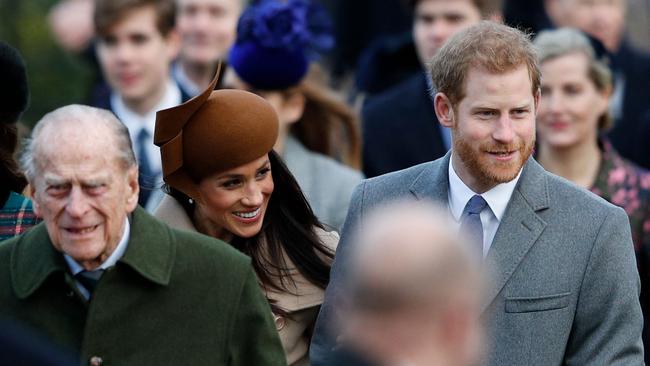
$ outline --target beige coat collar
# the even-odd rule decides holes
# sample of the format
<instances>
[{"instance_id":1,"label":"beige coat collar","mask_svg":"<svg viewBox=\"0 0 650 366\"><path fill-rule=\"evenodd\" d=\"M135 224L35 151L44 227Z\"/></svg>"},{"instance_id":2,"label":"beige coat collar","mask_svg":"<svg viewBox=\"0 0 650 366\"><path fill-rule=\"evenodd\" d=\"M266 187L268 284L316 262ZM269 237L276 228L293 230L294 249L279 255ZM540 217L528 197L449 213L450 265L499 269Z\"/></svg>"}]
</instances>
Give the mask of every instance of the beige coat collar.
<instances>
[{"instance_id":1,"label":"beige coat collar","mask_svg":"<svg viewBox=\"0 0 650 366\"><path fill-rule=\"evenodd\" d=\"M275 305L289 312L293 312L322 304L324 296L324 290L315 285L310 282L296 269L294 264L285 253L284 258L290 269L295 285L290 292L277 292L269 289L265 290L266 295L268 299L275 301ZM183 208L173 197L166 195L162 200L160 205L154 213L154 216L173 227L179 229L197 232L196 228ZM326 247L334 252L338 243L339 237L336 232L327 232L317 227L316 232Z\"/></svg>"}]
</instances>

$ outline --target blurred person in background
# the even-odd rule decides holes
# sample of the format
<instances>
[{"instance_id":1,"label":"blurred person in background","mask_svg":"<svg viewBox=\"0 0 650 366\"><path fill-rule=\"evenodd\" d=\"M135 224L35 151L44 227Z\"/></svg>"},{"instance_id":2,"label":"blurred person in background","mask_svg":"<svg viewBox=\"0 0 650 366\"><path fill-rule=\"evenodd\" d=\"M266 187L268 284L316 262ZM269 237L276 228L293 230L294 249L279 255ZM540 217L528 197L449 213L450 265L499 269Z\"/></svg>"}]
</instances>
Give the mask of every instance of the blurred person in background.
<instances>
[{"instance_id":1,"label":"blurred person in background","mask_svg":"<svg viewBox=\"0 0 650 366\"><path fill-rule=\"evenodd\" d=\"M139 165L140 193L139 204L151 212L158 205L163 195L162 190L160 151L153 143L155 116L156 111L175 106L188 99L171 76L170 68L179 51L180 39L174 27L175 21L175 7L174 0L95 0L94 23L97 38L97 53L103 74L111 89L111 94L104 99L95 101L94 106L110 110L127 126Z\"/></svg>"},{"instance_id":2,"label":"blurred person in background","mask_svg":"<svg viewBox=\"0 0 650 366\"><path fill-rule=\"evenodd\" d=\"M93 0L61 0L54 5L48 13L47 19L54 38L61 47L68 51L75 53L81 53L92 47L92 41L94 36L93 17L93 12L94 4Z\"/></svg>"},{"instance_id":3,"label":"blurred person in background","mask_svg":"<svg viewBox=\"0 0 650 366\"><path fill-rule=\"evenodd\" d=\"M406 365L413 366L467 366L480 364L483 336L480 321L481 278L476 260L467 249L471 246L461 240L447 212L435 205L423 201L408 200L389 204L373 209L355 237L355 247L351 255L351 279L347 286L341 325L346 345L366 355L379 365L392 366Z\"/></svg>"},{"instance_id":4,"label":"blurred person in background","mask_svg":"<svg viewBox=\"0 0 650 366\"><path fill-rule=\"evenodd\" d=\"M16 160L15 155L18 145L18 133L16 124L28 105L29 99L26 66L23 59L18 51L4 41L0 41L0 179L0 241L22 233L37 223L39 220L33 211L32 202L21 194L27 185L27 181Z\"/></svg>"},{"instance_id":5,"label":"blurred person in background","mask_svg":"<svg viewBox=\"0 0 650 366\"><path fill-rule=\"evenodd\" d=\"M650 314L646 284L650 284L650 173L621 157L611 145L605 135L612 122L608 107L612 89L611 73L607 66L596 58L595 53L587 37L579 31L571 28L561 28L557 30L544 31L539 34L534 43L538 51L542 76L541 90L542 94L537 119L537 160L547 170L590 190L610 202L625 209L630 221L634 246L642 285L641 302L645 314Z\"/></svg>"},{"instance_id":6,"label":"blurred person in background","mask_svg":"<svg viewBox=\"0 0 650 366\"><path fill-rule=\"evenodd\" d=\"M363 170L367 178L406 168L441 157L450 149L451 135L449 130L438 123L434 110L430 84L424 69L431 58L451 35L476 23L486 16L498 14L488 1L482 0L409 0L414 16L412 30L413 38L422 69L403 82L378 95L368 98L362 108L363 155Z\"/></svg>"},{"instance_id":7,"label":"blurred person in background","mask_svg":"<svg viewBox=\"0 0 650 366\"><path fill-rule=\"evenodd\" d=\"M179 56L172 68L173 76L180 86L188 95L193 96L197 95L209 85L215 72L218 61L226 59L228 51L234 42L236 35L237 21L247 0L176 0L177 8L176 24L181 40L181 46Z\"/></svg>"},{"instance_id":8,"label":"blurred person in background","mask_svg":"<svg viewBox=\"0 0 650 366\"><path fill-rule=\"evenodd\" d=\"M325 231L312 212L297 183L273 149L278 133L278 118L272 106L263 98L246 91L229 89L213 91L219 77L218 73L203 93L184 104L158 113L156 124L156 143L161 147L164 178L170 194L164 198L155 214L163 221L177 228L201 233L227 242L251 258L259 283L272 309L276 327L284 348L288 365L308 365L308 350L311 334L329 277L330 266L338 238L337 233Z\"/></svg>"},{"instance_id":9,"label":"blurred person in background","mask_svg":"<svg viewBox=\"0 0 650 366\"><path fill-rule=\"evenodd\" d=\"M608 131L608 136L614 148L624 157L646 168L650 168L650 132L644 124L643 117L650 112L650 103L645 94L650 88L650 55L635 48L627 41L625 34L625 23L628 0L545 0L544 6L554 26L559 27L572 27L582 30L602 44L609 60L609 65L613 73L614 87L610 101L610 112L614 120L614 126Z\"/></svg>"},{"instance_id":10,"label":"blurred person in background","mask_svg":"<svg viewBox=\"0 0 650 366\"><path fill-rule=\"evenodd\" d=\"M331 21L323 9L316 1L298 0L281 1L267 0L246 8L239 21L237 39L229 54L230 67L224 79L225 86L252 91L265 98L275 108L280 120L279 134L274 148L282 157L296 179L319 220L338 231L344 221L352 191L363 177L358 170L360 163L360 142L356 116L345 103L341 101L318 78L318 72L313 62L318 52L333 46L333 40L330 34Z\"/></svg>"}]
</instances>

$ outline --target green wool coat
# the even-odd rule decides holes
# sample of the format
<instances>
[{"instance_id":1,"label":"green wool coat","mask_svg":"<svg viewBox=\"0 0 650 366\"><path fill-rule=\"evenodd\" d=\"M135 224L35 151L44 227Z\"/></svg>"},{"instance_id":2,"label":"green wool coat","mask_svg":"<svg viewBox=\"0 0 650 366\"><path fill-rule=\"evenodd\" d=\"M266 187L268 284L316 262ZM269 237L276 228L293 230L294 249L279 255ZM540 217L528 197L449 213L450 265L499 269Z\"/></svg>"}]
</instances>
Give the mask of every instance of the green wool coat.
<instances>
[{"instance_id":1,"label":"green wool coat","mask_svg":"<svg viewBox=\"0 0 650 366\"><path fill-rule=\"evenodd\" d=\"M131 217L131 235L125 255L103 275L90 302L86 302L77 291L63 256L53 248L44 225L40 224L25 234L0 244L0 316L23 322L40 331L57 343L77 351L80 355L82 364L96 363L99 356L101 365L287 365L266 298L262 295L249 259L223 242L198 234L172 229L138 208Z\"/></svg>"}]
</instances>

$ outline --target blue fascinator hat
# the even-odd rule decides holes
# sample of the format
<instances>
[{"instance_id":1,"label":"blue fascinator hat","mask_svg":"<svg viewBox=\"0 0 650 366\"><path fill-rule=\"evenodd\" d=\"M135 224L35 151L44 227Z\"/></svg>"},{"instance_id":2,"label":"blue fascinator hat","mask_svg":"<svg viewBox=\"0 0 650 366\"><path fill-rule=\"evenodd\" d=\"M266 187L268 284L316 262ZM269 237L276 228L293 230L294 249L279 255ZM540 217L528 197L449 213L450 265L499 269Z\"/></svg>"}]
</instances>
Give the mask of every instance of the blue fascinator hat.
<instances>
[{"instance_id":1,"label":"blue fascinator hat","mask_svg":"<svg viewBox=\"0 0 650 366\"><path fill-rule=\"evenodd\" d=\"M331 20L325 9L320 5L307 0L263 0L255 3L246 9L239 19L237 31L237 39L230 51L229 62L243 81L260 90L273 90L284 89L300 82L307 72L310 61L317 59L320 53L329 49L334 45Z\"/></svg>"}]
</instances>

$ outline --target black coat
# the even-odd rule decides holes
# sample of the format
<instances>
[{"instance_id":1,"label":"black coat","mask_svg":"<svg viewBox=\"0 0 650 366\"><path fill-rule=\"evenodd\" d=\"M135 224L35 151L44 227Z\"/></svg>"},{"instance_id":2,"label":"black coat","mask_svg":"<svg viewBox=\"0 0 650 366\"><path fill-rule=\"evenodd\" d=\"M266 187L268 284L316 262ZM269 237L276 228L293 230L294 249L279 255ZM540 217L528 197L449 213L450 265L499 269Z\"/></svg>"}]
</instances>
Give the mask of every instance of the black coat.
<instances>
[{"instance_id":1,"label":"black coat","mask_svg":"<svg viewBox=\"0 0 650 366\"><path fill-rule=\"evenodd\" d=\"M362 112L362 129L364 145L363 152L363 164L366 177L371 177L406 168L442 157L447 151L435 112L433 102L429 94L425 73L419 72L400 84L367 101Z\"/></svg>"},{"instance_id":2,"label":"black coat","mask_svg":"<svg viewBox=\"0 0 650 366\"><path fill-rule=\"evenodd\" d=\"M650 170L650 124L650 98L647 93L650 88L650 55L634 49L624 42L617 54L613 56L612 67L625 75L625 85L623 99L622 117L618 120L608 134L610 140L617 151L624 157Z\"/></svg>"}]
</instances>

